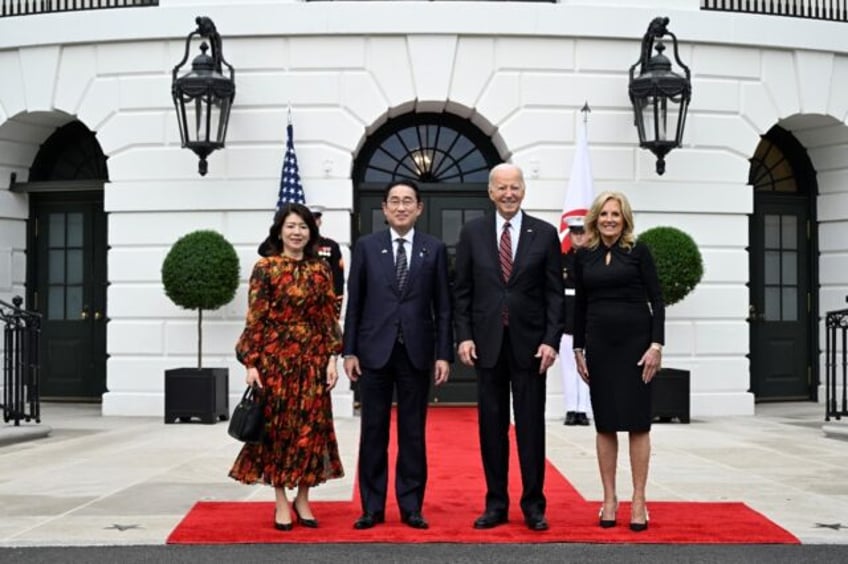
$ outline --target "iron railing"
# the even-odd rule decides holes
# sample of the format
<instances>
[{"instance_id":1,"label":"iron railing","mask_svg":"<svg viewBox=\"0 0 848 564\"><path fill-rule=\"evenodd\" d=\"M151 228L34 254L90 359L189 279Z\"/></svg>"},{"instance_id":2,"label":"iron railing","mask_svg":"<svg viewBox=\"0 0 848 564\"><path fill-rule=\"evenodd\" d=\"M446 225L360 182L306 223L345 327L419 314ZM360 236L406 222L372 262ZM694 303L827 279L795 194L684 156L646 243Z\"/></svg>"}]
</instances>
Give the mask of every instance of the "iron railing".
<instances>
[{"instance_id":1,"label":"iron railing","mask_svg":"<svg viewBox=\"0 0 848 564\"><path fill-rule=\"evenodd\" d=\"M158 6L159 0L0 0L0 17L6 17L61 12L92 10L114 8L153 6Z\"/></svg>"},{"instance_id":2,"label":"iron railing","mask_svg":"<svg viewBox=\"0 0 848 564\"><path fill-rule=\"evenodd\" d=\"M41 322L41 315L21 309L22 299L19 295L12 299L13 305L0 299L0 319L4 323L3 340L3 400L2 407L4 423L13 420L16 426L20 425L20 420L40 422L39 377L39 338Z\"/></svg>"},{"instance_id":3,"label":"iron railing","mask_svg":"<svg viewBox=\"0 0 848 564\"><path fill-rule=\"evenodd\" d=\"M701 9L706 10L768 15L836 21L848 21L848 0L701 0Z\"/></svg>"},{"instance_id":4,"label":"iron railing","mask_svg":"<svg viewBox=\"0 0 848 564\"><path fill-rule=\"evenodd\" d=\"M848 416L848 309L827 312L826 317L826 402L826 422L832 417L839 419L843 416ZM841 398L837 398L841 393Z\"/></svg>"}]
</instances>

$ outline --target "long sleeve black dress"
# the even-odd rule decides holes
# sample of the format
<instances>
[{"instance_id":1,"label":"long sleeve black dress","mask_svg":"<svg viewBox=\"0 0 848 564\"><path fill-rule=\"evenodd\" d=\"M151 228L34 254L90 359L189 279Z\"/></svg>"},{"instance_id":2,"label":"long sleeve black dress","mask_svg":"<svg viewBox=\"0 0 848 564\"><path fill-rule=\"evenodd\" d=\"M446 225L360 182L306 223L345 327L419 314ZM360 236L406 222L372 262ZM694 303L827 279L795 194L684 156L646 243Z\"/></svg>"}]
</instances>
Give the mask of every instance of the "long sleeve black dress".
<instances>
[{"instance_id":1,"label":"long sleeve black dress","mask_svg":"<svg viewBox=\"0 0 848 564\"><path fill-rule=\"evenodd\" d=\"M628 250L616 244L608 248L602 243L593 249L582 249L578 251L575 269L576 294L574 348L584 348L590 380L591 401L596 429L600 432L633 431L649 431L651 424L651 384L642 383L642 367L637 364L652 342L663 343L665 314L660 287L653 258L648 248L638 243Z\"/></svg>"}]
</instances>

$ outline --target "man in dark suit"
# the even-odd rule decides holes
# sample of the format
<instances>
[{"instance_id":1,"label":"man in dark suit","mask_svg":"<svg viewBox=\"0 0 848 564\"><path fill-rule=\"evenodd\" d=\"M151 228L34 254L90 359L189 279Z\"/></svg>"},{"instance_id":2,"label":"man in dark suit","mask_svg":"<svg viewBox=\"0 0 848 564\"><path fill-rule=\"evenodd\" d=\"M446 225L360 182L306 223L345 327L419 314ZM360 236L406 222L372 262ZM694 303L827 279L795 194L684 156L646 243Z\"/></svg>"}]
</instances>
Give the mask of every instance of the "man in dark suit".
<instances>
[{"instance_id":1,"label":"man in dark suit","mask_svg":"<svg viewBox=\"0 0 848 564\"><path fill-rule=\"evenodd\" d=\"M362 515L354 524L355 529L367 529L384 521L387 492L389 431L393 391L397 396L398 454L395 473L396 495L402 522L414 528L425 529L429 527L421 512L427 478L425 427L430 377L434 372L436 386L447 381L453 356L453 346L446 246L440 240L414 229L415 223L423 209L418 187L412 180L391 183L385 190L382 207L389 229L361 237L354 247L348 281L348 299L344 329L344 369L352 381L358 381L361 404L361 429L358 470Z\"/></svg>"},{"instance_id":2,"label":"man in dark suit","mask_svg":"<svg viewBox=\"0 0 848 564\"><path fill-rule=\"evenodd\" d=\"M517 443L523 489L520 504L528 529L542 531L549 527L545 516L546 502L543 491L545 462L545 427L546 371L555 361L562 331L563 290L560 262L560 243L556 229L550 224L523 212L520 207L526 192L522 169L512 164L499 164L490 172L488 192L497 212L470 221L462 227L456 253L455 314L459 360L476 368L478 379L478 416L481 451L487 487L484 512L474 523L474 528L487 529L506 522L509 508L508 485L510 394L512 390Z\"/></svg>"}]
</instances>

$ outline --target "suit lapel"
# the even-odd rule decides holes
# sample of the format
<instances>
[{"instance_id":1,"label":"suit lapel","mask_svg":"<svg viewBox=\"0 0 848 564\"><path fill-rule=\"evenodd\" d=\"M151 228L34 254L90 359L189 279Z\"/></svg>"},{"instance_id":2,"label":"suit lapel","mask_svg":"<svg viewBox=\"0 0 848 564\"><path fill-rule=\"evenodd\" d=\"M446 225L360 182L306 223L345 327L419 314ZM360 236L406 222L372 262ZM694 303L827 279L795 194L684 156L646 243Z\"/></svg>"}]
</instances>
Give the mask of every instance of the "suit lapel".
<instances>
[{"instance_id":1,"label":"suit lapel","mask_svg":"<svg viewBox=\"0 0 848 564\"><path fill-rule=\"evenodd\" d=\"M503 277L500 265L499 248L499 241L500 233L498 233L496 218L496 213L494 213L489 215L488 226L484 238L484 242L485 248L489 249L488 253L499 280L503 281Z\"/></svg>"},{"instance_id":2,"label":"suit lapel","mask_svg":"<svg viewBox=\"0 0 848 564\"><path fill-rule=\"evenodd\" d=\"M518 246L516 252L510 279L511 281L516 275L516 274L522 266L526 256L528 253L536 234L535 224L525 212L522 219L522 223L521 232L518 237Z\"/></svg>"},{"instance_id":3,"label":"suit lapel","mask_svg":"<svg viewBox=\"0 0 848 564\"><path fill-rule=\"evenodd\" d=\"M423 260L425 250L423 240L417 229L412 242L412 250L410 256L408 257L409 265L409 274L406 286L407 291L415 278Z\"/></svg>"},{"instance_id":4,"label":"suit lapel","mask_svg":"<svg viewBox=\"0 0 848 564\"><path fill-rule=\"evenodd\" d=\"M387 229L380 238L379 252L380 254L380 263L384 274L387 280L397 292L398 288L394 259L394 252L393 243L391 239L391 232Z\"/></svg>"}]
</instances>

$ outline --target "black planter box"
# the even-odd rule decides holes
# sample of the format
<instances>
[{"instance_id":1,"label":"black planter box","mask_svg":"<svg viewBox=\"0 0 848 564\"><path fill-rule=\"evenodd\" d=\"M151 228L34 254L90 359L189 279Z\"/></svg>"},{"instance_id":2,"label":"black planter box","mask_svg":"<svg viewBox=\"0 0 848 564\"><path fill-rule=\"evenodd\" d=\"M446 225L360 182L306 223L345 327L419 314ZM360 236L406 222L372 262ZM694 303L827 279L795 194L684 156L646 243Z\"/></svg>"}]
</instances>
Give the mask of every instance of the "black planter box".
<instances>
[{"instance_id":1,"label":"black planter box","mask_svg":"<svg viewBox=\"0 0 848 564\"><path fill-rule=\"evenodd\" d=\"M164 423L172 423L176 420L186 422L197 417L203 423L212 424L219 420L224 421L229 418L228 397L228 368L179 368L165 371L165 406Z\"/></svg>"},{"instance_id":2,"label":"black planter box","mask_svg":"<svg viewBox=\"0 0 848 564\"><path fill-rule=\"evenodd\" d=\"M652 415L654 419L663 422L667 422L676 417L682 423L690 423L690 372L685 370L666 368L662 368L655 376L652 381Z\"/></svg>"}]
</instances>

